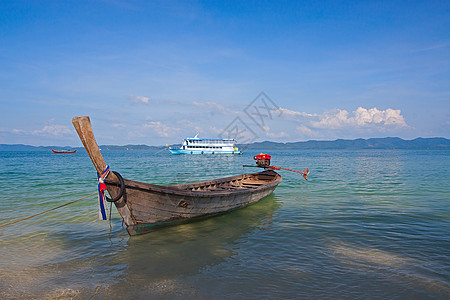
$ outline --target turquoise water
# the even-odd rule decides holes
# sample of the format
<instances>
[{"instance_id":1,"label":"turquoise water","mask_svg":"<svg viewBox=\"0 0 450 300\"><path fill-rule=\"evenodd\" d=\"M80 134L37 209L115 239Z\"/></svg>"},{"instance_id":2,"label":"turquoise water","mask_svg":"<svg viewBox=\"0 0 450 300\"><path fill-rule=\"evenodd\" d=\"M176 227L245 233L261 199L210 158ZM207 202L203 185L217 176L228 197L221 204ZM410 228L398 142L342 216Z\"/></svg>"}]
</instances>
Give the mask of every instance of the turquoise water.
<instances>
[{"instance_id":1,"label":"turquoise water","mask_svg":"<svg viewBox=\"0 0 450 300\"><path fill-rule=\"evenodd\" d=\"M141 298L226 299L331 298L358 299L365 298L430 299L450 299L450 151L405 150L271 150L272 164L301 170L307 167L311 170L308 182L295 173L280 171L284 180L272 195L252 206L223 215L187 224L163 228L142 236L129 237L114 207L112 213L111 228L108 221L99 221L95 196L40 216L0 229L0 299L31 298L120 299ZM44 152L0 152L0 177L2 184L1 224L54 207L96 192L96 174L84 150L72 155L60 155ZM242 174L242 164L253 164L252 156L261 152L254 150L239 156L171 156L168 152L144 151L102 151L106 161L126 178L158 184L180 183Z\"/></svg>"}]
</instances>

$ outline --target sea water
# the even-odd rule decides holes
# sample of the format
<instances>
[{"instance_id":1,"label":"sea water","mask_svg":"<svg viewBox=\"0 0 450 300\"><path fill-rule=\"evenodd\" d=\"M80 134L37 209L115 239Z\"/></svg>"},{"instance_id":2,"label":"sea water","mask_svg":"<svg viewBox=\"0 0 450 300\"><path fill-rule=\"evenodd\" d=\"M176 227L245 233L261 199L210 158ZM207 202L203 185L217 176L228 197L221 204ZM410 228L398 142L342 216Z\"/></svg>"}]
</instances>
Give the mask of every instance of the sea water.
<instances>
[{"instance_id":1,"label":"sea water","mask_svg":"<svg viewBox=\"0 0 450 300\"><path fill-rule=\"evenodd\" d=\"M249 207L222 215L186 224L158 229L145 235L129 237L115 208L111 212L111 222L98 220L97 200L95 196L30 219L0 228L0 298L146 299L151 298L216 299L345 298L450 299L450 151L432 150L268 150L246 150L243 155L175 156L165 151L101 151L107 163L126 178L157 184L182 183L242 174L242 164L253 164L253 155L268 151L272 156L272 165L301 170L308 167L311 172L307 182L297 173L280 171L283 181L272 195ZM0 152L1 206L1 224L53 208L96 192L96 172L85 151L79 151L75 154L53 154L49 152ZM250 167L246 172L257 171Z\"/></svg>"}]
</instances>

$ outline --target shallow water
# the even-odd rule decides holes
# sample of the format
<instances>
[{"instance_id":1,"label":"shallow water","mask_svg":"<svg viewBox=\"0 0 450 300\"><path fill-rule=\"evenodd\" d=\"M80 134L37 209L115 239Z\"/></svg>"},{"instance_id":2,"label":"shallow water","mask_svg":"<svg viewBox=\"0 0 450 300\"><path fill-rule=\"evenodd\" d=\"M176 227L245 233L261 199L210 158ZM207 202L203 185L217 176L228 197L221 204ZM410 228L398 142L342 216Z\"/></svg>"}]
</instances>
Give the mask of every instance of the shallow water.
<instances>
[{"instance_id":1,"label":"shallow water","mask_svg":"<svg viewBox=\"0 0 450 300\"><path fill-rule=\"evenodd\" d=\"M5 227L0 232L0 298L37 298L114 299L145 298L239 299L282 298L416 298L449 299L450 292L450 151L424 150L271 150L272 164L300 170L308 166L311 171L308 182L295 173L280 171L284 180L272 195L249 207L223 215L191 223L159 229L145 235L129 237L116 210L112 210L111 229L108 221L98 221L95 196L40 216ZM57 155L45 152L0 152L0 177L2 184L1 224L51 208L96 192L96 174L84 150L74 154ZM252 156L260 152L255 150L240 156L172 156L166 152L146 151L102 151L106 161L126 178L159 184L181 183L242 174L242 164L253 164Z\"/></svg>"}]
</instances>

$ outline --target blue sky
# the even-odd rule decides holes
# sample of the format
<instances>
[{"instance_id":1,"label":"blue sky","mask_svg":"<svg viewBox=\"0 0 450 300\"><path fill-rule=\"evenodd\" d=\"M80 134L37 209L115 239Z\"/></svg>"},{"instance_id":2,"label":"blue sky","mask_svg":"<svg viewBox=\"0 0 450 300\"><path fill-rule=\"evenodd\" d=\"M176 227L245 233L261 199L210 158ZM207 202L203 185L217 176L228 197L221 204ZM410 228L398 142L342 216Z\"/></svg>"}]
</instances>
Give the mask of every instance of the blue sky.
<instances>
[{"instance_id":1,"label":"blue sky","mask_svg":"<svg viewBox=\"0 0 450 300\"><path fill-rule=\"evenodd\" d=\"M285 141L323 140L397 136L408 139L419 137L450 137L450 3L445 1L161 1L0 1L0 143L42 145L81 145L71 124L72 116L90 115L99 144L136 144L161 145L180 142L183 138L197 134L204 137L233 136L242 141Z\"/></svg>"}]
</instances>

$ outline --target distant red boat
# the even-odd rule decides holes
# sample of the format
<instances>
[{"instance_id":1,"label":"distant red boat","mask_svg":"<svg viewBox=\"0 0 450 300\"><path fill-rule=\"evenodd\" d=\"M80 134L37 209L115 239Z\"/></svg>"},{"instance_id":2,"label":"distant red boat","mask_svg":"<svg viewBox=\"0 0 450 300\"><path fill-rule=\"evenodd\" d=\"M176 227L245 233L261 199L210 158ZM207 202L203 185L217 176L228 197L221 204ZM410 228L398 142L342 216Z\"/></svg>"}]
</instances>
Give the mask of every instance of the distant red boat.
<instances>
[{"instance_id":1,"label":"distant red boat","mask_svg":"<svg viewBox=\"0 0 450 300\"><path fill-rule=\"evenodd\" d=\"M53 153L65 153L67 154L72 153L76 153L77 150L57 150L51 149Z\"/></svg>"}]
</instances>

